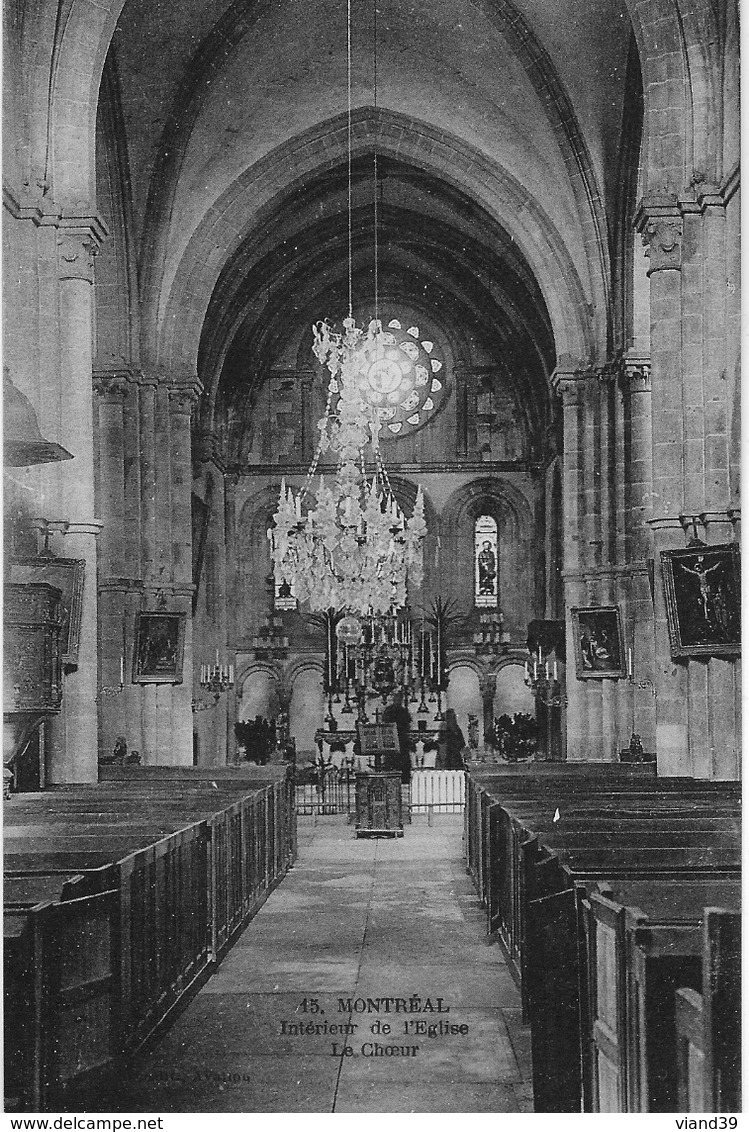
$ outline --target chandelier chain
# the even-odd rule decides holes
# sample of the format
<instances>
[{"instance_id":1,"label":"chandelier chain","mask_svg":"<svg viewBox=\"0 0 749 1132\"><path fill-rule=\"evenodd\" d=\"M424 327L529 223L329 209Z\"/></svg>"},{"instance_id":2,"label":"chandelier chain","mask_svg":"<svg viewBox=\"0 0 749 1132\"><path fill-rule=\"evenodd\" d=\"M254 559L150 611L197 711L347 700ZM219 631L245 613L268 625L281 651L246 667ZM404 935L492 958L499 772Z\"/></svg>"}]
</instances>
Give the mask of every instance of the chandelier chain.
<instances>
[{"instance_id":1,"label":"chandelier chain","mask_svg":"<svg viewBox=\"0 0 749 1132\"><path fill-rule=\"evenodd\" d=\"M377 141L378 119L377 113L378 105L378 70L377 47L377 0L373 0L374 17L373 22L373 89L375 116L374 131L374 295L375 319L379 321L379 276L378 253L378 146Z\"/></svg>"},{"instance_id":2,"label":"chandelier chain","mask_svg":"<svg viewBox=\"0 0 749 1132\"><path fill-rule=\"evenodd\" d=\"M348 162L348 312L349 318L353 318L353 293L352 240L352 211L353 205L352 194L352 37L351 0L347 0L347 140Z\"/></svg>"},{"instance_id":3,"label":"chandelier chain","mask_svg":"<svg viewBox=\"0 0 749 1132\"><path fill-rule=\"evenodd\" d=\"M268 533L276 581L287 584L298 601L307 601L312 610L369 616L391 614L407 605L409 585L421 586L423 575L423 543L426 532L423 491L419 486L410 520L406 518L397 503L382 458L378 437L383 423L395 410L379 404L386 394L391 402L402 376L393 353L398 343L389 328L400 328L396 319L385 332L379 319L378 232L378 158L375 120L374 159L374 282L375 316L365 330L357 327L353 317L352 188L352 96L351 1L347 0L348 172L348 258L349 312L339 333L324 319L313 325L313 354L330 374L325 411L318 424L320 436L303 488L295 495L282 479L278 508ZM327 484L322 473L313 504L304 514L301 505L310 492L322 455L330 449L337 455L335 476ZM374 0L374 102L377 110L377 8ZM373 451L373 476L368 484L364 449L371 444ZM369 388L377 393L376 402L364 392Z\"/></svg>"}]
</instances>

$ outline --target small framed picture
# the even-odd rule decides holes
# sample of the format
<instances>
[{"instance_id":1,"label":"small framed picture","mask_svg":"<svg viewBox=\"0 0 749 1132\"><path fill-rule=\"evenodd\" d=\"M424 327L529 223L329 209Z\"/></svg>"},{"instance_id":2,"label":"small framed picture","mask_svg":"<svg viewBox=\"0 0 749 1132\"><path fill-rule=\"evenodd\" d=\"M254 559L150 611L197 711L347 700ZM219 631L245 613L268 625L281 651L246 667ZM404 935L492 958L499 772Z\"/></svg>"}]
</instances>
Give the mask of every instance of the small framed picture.
<instances>
[{"instance_id":1,"label":"small framed picture","mask_svg":"<svg viewBox=\"0 0 749 1132\"><path fill-rule=\"evenodd\" d=\"M740 555L738 545L732 543L713 546L701 546L661 552L667 615L672 656L735 655L740 652L741 617L740 610Z\"/></svg>"},{"instance_id":2,"label":"small framed picture","mask_svg":"<svg viewBox=\"0 0 749 1132\"><path fill-rule=\"evenodd\" d=\"M60 558L45 554L38 557L29 557L12 561L9 565L9 581L13 583L46 583L59 589L61 593L62 626L60 640L61 663L65 667L77 667L81 621L85 560Z\"/></svg>"},{"instance_id":3,"label":"small framed picture","mask_svg":"<svg viewBox=\"0 0 749 1132\"><path fill-rule=\"evenodd\" d=\"M178 612L142 612L137 615L133 671L133 683L182 683L184 643L186 614Z\"/></svg>"},{"instance_id":4,"label":"small framed picture","mask_svg":"<svg viewBox=\"0 0 749 1132\"><path fill-rule=\"evenodd\" d=\"M571 608L575 648L576 675L579 679L592 678L621 678L625 676L624 653L622 642L621 619L619 607Z\"/></svg>"}]
</instances>

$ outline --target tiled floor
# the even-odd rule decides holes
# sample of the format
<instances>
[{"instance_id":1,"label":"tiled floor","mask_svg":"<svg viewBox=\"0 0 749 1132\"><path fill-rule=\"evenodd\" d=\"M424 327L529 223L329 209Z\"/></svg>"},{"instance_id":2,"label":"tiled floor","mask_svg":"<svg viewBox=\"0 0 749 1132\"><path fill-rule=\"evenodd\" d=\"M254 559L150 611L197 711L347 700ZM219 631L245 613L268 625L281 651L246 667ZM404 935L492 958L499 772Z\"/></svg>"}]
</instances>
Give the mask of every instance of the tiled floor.
<instances>
[{"instance_id":1,"label":"tiled floor","mask_svg":"<svg viewBox=\"0 0 749 1132\"><path fill-rule=\"evenodd\" d=\"M531 1111L529 1034L521 1022L519 996L497 945L486 942L484 917L466 873L462 853L462 817L445 814L431 826L417 817L401 839L358 840L344 818L300 819L299 860L290 874L271 896L222 964L160 1043L122 1075L102 1111L163 1112L486 1112ZM466 1028L460 1032L413 1034L417 1020ZM418 995L420 1012L387 1011L383 999L410 999Z\"/></svg>"}]
</instances>

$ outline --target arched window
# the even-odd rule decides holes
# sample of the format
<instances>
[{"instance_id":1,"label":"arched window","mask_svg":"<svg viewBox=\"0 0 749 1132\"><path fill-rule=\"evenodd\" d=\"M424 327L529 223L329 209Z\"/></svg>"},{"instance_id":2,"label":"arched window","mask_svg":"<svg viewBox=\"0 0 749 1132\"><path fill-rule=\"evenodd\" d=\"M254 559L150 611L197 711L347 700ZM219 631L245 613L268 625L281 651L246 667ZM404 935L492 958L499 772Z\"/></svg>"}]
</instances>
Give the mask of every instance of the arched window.
<instances>
[{"instance_id":1,"label":"arched window","mask_svg":"<svg viewBox=\"0 0 749 1132\"><path fill-rule=\"evenodd\" d=\"M498 564L497 525L495 520L487 515L481 515L476 521L474 542L475 606L483 608L496 608L498 604Z\"/></svg>"}]
</instances>

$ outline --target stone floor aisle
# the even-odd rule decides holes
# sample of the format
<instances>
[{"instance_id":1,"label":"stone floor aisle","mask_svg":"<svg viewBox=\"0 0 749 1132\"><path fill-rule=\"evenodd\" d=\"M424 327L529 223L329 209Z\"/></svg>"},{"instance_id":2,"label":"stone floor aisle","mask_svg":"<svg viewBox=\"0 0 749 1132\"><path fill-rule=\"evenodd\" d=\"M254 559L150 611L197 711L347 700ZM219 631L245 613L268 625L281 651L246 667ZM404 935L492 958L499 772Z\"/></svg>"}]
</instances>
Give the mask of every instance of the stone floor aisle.
<instances>
[{"instance_id":1,"label":"stone floor aisle","mask_svg":"<svg viewBox=\"0 0 749 1132\"><path fill-rule=\"evenodd\" d=\"M131 1068L101 1111L164 1112L484 1112L531 1111L529 1032L521 1025L519 996L497 945L486 942L485 919L464 868L461 816L438 817L432 827L417 817L401 839L358 840L344 818L300 819L299 858L296 866L265 904L223 963L161 1042ZM359 1012L367 1000L414 997L442 1006L443 1013L387 1011ZM433 1036L416 1033L418 1019L443 1024ZM444 1023L459 1029L445 1035Z\"/></svg>"}]
</instances>

